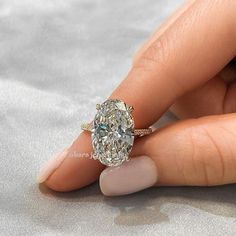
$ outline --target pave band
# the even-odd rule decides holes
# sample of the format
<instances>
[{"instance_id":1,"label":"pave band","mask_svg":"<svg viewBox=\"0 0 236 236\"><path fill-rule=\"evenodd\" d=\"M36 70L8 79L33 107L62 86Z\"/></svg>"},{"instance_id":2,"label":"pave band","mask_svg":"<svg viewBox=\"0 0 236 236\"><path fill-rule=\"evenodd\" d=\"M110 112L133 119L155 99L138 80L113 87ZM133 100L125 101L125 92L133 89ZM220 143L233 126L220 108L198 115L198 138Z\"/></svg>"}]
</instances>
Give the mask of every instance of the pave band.
<instances>
[{"instance_id":1,"label":"pave band","mask_svg":"<svg viewBox=\"0 0 236 236\"><path fill-rule=\"evenodd\" d=\"M145 129L135 129L134 132L134 136L136 136L141 137L152 133L152 131L153 133L152 128L149 128ZM93 123L84 123L86 124L82 124L81 127L82 130L92 132L93 130Z\"/></svg>"}]
</instances>

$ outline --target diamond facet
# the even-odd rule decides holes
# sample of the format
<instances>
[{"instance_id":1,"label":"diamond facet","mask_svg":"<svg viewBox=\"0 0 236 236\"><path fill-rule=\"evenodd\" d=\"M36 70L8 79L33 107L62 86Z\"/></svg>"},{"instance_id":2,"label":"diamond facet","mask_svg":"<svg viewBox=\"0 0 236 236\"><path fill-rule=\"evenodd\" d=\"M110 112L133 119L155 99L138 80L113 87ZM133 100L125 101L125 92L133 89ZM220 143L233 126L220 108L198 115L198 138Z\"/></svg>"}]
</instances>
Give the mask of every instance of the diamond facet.
<instances>
[{"instance_id":1,"label":"diamond facet","mask_svg":"<svg viewBox=\"0 0 236 236\"><path fill-rule=\"evenodd\" d=\"M128 159L130 153L133 146L134 138L134 122L133 118L131 114L132 109L126 104L122 101L117 99L113 100L108 100L99 106L99 110L98 110L93 122L92 142L95 153L95 157L100 160L101 163L108 166L117 166L121 164Z\"/></svg>"}]
</instances>

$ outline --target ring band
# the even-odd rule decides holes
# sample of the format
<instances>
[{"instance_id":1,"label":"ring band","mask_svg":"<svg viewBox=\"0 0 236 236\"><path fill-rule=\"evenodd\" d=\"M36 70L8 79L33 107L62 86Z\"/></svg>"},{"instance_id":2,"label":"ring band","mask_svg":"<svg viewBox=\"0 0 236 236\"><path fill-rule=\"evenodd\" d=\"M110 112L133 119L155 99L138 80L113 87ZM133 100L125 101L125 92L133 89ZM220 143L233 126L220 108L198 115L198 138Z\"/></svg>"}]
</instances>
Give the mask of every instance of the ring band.
<instances>
[{"instance_id":1,"label":"ring band","mask_svg":"<svg viewBox=\"0 0 236 236\"><path fill-rule=\"evenodd\" d=\"M116 166L121 165L125 161L129 161L129 155L132 149L134 142L134 137L141 137L152 133L152 128L142 129L135 129L134 119L132 115L133 107L120 100L116 99L108 99L104 103L96 105L97 112L93 121L89 123L82 124L81 129L87 131L91 132L92 144L94 151L93 158L99 160L103 164L109 166Z\"/></svg>"},{"instance_id":2,"label":"ring band","mask_svg":"<svg viewBox=\"0 0 236 236\"><path fill-rule=\"evenodd\" d=\"M152 133L152 131L153 133L152 128L147 128L149 129L135 129L134 132L134 136L136 136L141 137ZM82 130L92 132L93 130L93 123L85 123L81 125L81 128Z\"/></svg>"}]
</instances>

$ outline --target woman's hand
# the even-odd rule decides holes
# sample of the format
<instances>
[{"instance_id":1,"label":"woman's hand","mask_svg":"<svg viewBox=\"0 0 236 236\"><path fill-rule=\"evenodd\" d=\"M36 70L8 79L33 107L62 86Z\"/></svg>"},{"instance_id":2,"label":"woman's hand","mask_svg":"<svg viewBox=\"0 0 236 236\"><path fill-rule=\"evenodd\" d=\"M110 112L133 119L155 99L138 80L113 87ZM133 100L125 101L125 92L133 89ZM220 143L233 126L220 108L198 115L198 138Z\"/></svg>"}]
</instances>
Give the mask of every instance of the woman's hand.
<instances>
[{"instance_id":1,"label":"woman's hand","mask_svg":"<svg viewBox=\"0 0 236 236\"><path fill-rule=\"evenodd\" d=\"M135 119L136 128L148 127L157 121L169 107L179 118L184 120L168 126L147 136L137 139L131 153L132 159L119 167L112 167L106 168L97 161L87 158L74 158L72 153L92 153L91 138L89 132L82 132L78 139L66 150L43 169L39 176L39 182L43 182L49 187L57 191L67 191L78 189L94 182L100 177L100 185L102 192L106 195L120 195L135 192L154 185L184 185L205 186L227 184L236 182L236 115L236 67L233 60L236 54L236 0L230 0L199 0L190 1L184 6L165 24L157 31L135 56L133 66L127 77L115 91L111 94L110 98L118 98L135 107L133 114Z\"/></svg>"}]
</instances>

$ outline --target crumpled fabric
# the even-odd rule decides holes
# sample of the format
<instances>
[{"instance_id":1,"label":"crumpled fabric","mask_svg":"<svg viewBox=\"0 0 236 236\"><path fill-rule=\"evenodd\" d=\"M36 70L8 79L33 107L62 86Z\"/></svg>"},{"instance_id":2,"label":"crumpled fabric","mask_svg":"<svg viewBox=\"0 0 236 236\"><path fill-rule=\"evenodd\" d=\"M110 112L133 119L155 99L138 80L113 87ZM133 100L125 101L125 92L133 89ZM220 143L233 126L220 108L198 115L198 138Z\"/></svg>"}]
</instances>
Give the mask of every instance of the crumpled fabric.
<instances>
[{"instance_id":1,"label":"crumpled fabric","mask_svg":"<svg viewBox=\"0 0 236 236\"><path fill-rule=\"evenodd\" d=\"M124 197L110 198L102 196L97 183L83 189L69 193L56 193L36 184L36 176L40 167L53 155L68 146L79 134L81 123L91 120L95 113L95 104L103 101L126 75L131 65L132 56L137 49L161 23L169 15L184 1L178 0L138 0L134 1L82 0L7 0L0 0L0 168L0 235L188 235L236 235L236 210L235 185L210 188L154 188ZM171 116L165 116L159 125L172 120Z\"/></svg>"}]
</instances>

